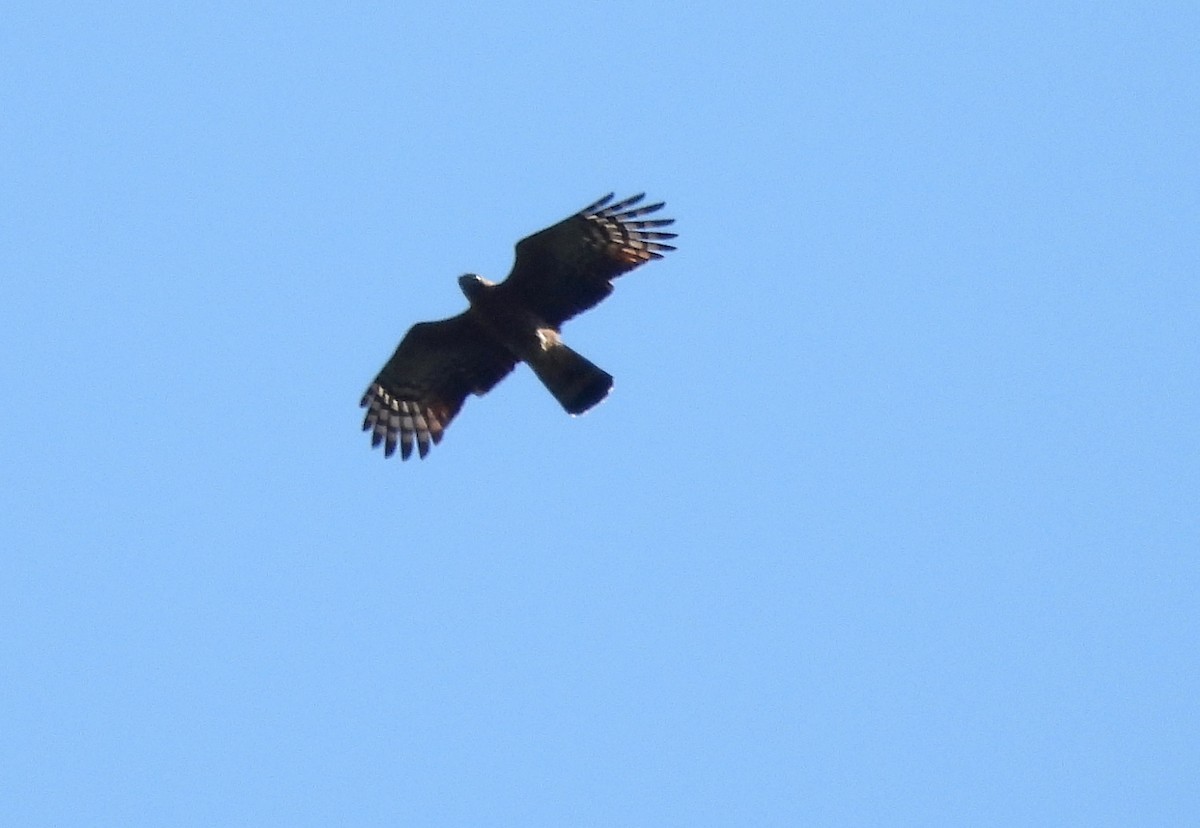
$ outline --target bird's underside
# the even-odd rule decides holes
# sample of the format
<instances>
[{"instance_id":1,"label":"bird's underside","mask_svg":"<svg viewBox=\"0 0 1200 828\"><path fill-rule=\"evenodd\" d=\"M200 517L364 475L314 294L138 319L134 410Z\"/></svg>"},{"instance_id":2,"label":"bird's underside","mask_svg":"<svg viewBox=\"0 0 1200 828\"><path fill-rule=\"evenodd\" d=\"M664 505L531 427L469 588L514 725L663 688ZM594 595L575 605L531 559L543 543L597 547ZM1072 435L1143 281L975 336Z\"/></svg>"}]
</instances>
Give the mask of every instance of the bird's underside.
<instances>
[{"instance_id":1,"label":"bird's underside","mask_svg":"<svg viewBox=\"0 0 1200 828\"><path fill-rule=\"evenodd\" d=\"M601 302L612 290L611 280L675 248L665 242L677 234L660 230L675 220L644 218L665 206L661 203L638 207L644 193L613 203L611 193L572 216L518 242L513 267L506 280L496 285L469 273L458 281L471 306L456 317L413 325L369 387L359 404L367 409L362 428L371 432L372 446L383 445L385 457L399 449L404 460L415 450L422 459L443 434L469 394L484 395L520 362L525 362L569 414L581 414L600 402L612 388L612 377L563 343L559 334L563 322Z\"/></svg>"}]
</instances>

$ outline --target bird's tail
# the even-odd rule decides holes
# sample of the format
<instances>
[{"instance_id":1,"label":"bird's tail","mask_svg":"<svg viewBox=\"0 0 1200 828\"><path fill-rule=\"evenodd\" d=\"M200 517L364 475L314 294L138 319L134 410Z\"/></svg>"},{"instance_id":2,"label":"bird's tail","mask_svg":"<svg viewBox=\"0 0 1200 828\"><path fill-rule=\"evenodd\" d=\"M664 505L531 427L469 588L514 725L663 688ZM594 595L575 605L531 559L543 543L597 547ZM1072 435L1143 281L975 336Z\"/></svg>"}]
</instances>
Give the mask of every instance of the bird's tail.
<instances>
[{"instance_id":1,"label":"bird's tail","mask_svg":"<svg viewBox=\"0 0 1200 828\"><path fill-rule=\"evenodd\" d=\"M577 415L587 411L606 397L613 385L613 377L567 346L556 340L526 357L527 362L540 380L569 414Z\"/></svg>"}]
</instances>

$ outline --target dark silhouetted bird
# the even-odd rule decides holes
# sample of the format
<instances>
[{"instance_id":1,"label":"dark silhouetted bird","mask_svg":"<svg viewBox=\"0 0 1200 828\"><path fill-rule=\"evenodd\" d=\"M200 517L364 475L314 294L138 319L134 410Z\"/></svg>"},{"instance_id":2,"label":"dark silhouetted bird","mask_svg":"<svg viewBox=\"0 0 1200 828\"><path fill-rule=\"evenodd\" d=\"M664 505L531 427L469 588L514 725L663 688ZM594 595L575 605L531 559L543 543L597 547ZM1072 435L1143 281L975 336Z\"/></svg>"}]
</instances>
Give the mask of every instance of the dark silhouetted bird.
<instances>
[{"instance_id":1,"label":"dark silhouetted bird","mask_svg":"<svg viewBox=\"0 0 1200 828\"><path fill-rule=\"evenodd\" d=\"M468 394L485 395L520 362L526 363L569 414L582 414L606 397L612 387L613 377L564 344L558 332L565 321L599 303L613 291L611 280L675 248L665 242L677 235L658 229L673 224L673 219L644 219L664 206L662 202L639 207L644 193L611 204L612 193L571 216L518 242L514 265L507 279L498 285L471 273L458 278L471 307L449 319L414 324L362 397L361 405L367 409L362 428L372 433L372 446L383 444L386 457L398 448L406 460L415 448L423 458L458 412Z\"/></svg>"}]
</instances>

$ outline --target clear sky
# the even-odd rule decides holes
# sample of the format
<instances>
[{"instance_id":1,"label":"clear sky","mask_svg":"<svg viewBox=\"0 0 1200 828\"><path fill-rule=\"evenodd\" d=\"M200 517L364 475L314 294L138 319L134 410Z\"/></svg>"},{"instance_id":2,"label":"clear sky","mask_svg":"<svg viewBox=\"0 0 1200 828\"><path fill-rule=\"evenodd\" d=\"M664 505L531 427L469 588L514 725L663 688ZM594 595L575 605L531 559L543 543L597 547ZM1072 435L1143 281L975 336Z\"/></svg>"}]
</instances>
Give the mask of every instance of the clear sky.
<instances>
[{"instance_id":1,"label":"clear sky","mask_svg":"<svg viewBox=\"0 0 1200 828\"><path fill-rule=\"evenodd\" d=\"M0 702L0 824L17 826L244 825L1184 825L1200 811L1200 57L1196 3L637 3L611 2L465 4L7 3L0 30ZM425 461L385 460L360 430L359 396L411 323L460 312L459 273L505 276L515 241L611 191L666 200L680 249L621 280L612 299L564 328L567 341L617 378L613 395L583 418L568 418L524 366L485 398L473 398Z\"/></svg>"}]
</instances>

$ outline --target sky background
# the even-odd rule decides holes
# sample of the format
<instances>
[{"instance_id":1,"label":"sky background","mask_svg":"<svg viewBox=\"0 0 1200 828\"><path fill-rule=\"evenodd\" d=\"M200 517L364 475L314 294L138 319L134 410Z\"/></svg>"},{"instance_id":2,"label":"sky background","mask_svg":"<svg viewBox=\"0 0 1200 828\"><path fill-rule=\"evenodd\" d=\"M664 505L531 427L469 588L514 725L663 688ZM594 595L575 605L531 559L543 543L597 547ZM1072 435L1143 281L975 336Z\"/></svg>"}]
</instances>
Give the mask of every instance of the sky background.
<instances>
[{"instance_id":1,"label":"sky background","mask_svg":"<svg viewBox=\"0 0 1200 828\"><path fill-rule=\"evenodd\" d=\"M0 777L0 823L17 826L242 825L1184 825L1200 810L1200 97L1200 8L1193 3L638 3L611 2L469 4L7 3L0 26ZM621 279L611 300L565 327L566 341L617 377L613 395L583 418L567 418L525 367L465 409L425 461L385 460L360 430L359 396L411 323L460 312L459 273L505 276L515 242L605 194L645 191L677 219L678 251Z\"/></svg>"}]
</instances>

